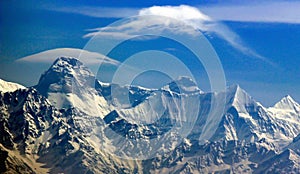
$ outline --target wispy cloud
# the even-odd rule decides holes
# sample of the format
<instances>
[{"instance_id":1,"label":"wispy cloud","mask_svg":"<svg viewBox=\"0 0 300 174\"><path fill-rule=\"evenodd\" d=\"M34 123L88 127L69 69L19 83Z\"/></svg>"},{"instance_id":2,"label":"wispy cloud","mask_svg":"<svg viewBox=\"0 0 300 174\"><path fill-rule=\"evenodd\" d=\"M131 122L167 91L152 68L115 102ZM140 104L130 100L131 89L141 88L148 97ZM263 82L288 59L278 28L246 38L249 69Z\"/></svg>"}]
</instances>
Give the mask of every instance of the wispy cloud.
<instances>
[{"instance_id":1,"label":"wispy cloud","mask_svg":"<svg viewBox=\"0 0 300 174\"><path fill-rule=\"evenodd\" d=\"M99 53L89 51L75 48L58 48L50 50L49 50L38 53L21 58L15 61L20 62L25 62L46 63L52 63L59 57L65 56L66 57L72 57L79 58L84 64L89 65L104 63L115 65L118 65L119 63L118 61L111 59Z\"/></svg>"},{"instance_id":2,"label":"wispy cloud","mask_svg":"<svg viewBox=\"0 0 300 174\"><path fill-rule=\"evenodd\" d=\"M271 23L285 23L300 24L300 1L267 1L265 2L253 3L249 3L236 5L232 4L226 5L217 5L203 6L199 7L201 10L213 18L217 20L226 21L252 22Z\"/></svg>"},{"instance_id":3,"label":"wispy cloud","mask_svg":"<svg viewBox=\"0 0 300 174\"><path fill-rule=\"evenodd\" d=\"M193 35L197 35L197 29L205 32L210 30L211 26L216 23L210 17L204 14L196 8L194 7L183 5L178 6L155 6L139 10L137 14L131 19L125 20L123 24L122 21L117 25L113 25L105 27L97 28L88 31L92 31L83 37L101 36L128 37L136 34L140 34L143 32L152 31L161 32L165 30L169 30L176 33L183 33Z\"/></svg>"},{"instance_id":4,"label":"wispy cloud","mask_svg":"<svg viewBox=\"0 0 300 174\"><path fill-rule=\"evenodd\" d=\"M199 30L203 32L215 34L227 41L231 45L238 50L245 54L262 60L268 63L272 64L268 59L261 55L257 53L246 45L239 36L225 25L213 19L209 16L203 13L197 8L185 5L178 6L155 6L141 9L137 16L134 20L127 21L116 26L111 26L94 29L83 37L95 37L93 36L104 37L129 38L136 35L139 35L144 32L145 33L150 30L158 32L163 32L170 29L173 33L186 34L193 36L197 35ZM144 16L148 16L145 20ZM157 17L161 16L165 18Z\"/></svg>"},{"instance_id":5,"label":"wispy cloud","mask_svg":"<svg viewBox=\"0 0 300 174\"><path fill-rule=\"evenodd\" d=\"M155 18L149 19L145 23L141 18L137 17L136 20L117 27L105 27L92 29L83 37L104 36L109 37L128 38L132 37L135 33L139 33L143 30L152 30L163 31L167 28L176 32L188 34L192 35L195 34L195 30L199 30L203 32L215 34L227 41L232 46L246 55L257 58L275 66L269 59L261 55L244 43L241 37L221 22L224 21L254 22L269 23L287 23L300 24L300 2L290 1L278 1L272 2L268 1L263 3L251 2L235 4L213 4L206 6L191 7L186 5L174 6L155 6L141 9L135 8L96 7L91 7L87 6L83 7L59 7L49 9L52 10L69 13L75 13L93 17L104 18L119 18L135 16L155 15L168 17L188 24L194 28L181 27L178 23L174 25L173 21L168 23L163 19Z\"/></svg>"},{"instance_id":6,"label":"wispy cloud","mask_svg":"<svg viewBox=\"0 0 300 174\"><path fill-rule=\"evenodd\" d=\"M258 1L250 2L234 4L235 3L220 3L212 4L204 6L203 4L197 8L215 20L224 21L254 22L273 23L291 23L300 24L300 1L266 1L262 2ZM92 17L105 18L120 18L133 16L138 14L141 12L141 8L123 7L105 7L83 6L61 7L48 7L43 7L48 10L69 13L73 13L80 14ZM165 11L161 11L158 13L164 14L168 13L173 10L169 10ZM159 7L155 8L159 10ZM153 7L152 10L156 10Z\"/></svg>"},{"instance_id":7,"label":"wispy cloud","mask_svg":"<svg viewBox=\"0 0 300 174\"><path fill-rule=\"evenodd\" d=\"M102 7L94 7L88 6L78 7L74 6L76 7L52 7L47 9L49 10L61 12L70 13L79 14L92 17L101 18L120 18L132 16L137 15L140 9L136 8L122 8Z\"/></svg>"}]
</instances>

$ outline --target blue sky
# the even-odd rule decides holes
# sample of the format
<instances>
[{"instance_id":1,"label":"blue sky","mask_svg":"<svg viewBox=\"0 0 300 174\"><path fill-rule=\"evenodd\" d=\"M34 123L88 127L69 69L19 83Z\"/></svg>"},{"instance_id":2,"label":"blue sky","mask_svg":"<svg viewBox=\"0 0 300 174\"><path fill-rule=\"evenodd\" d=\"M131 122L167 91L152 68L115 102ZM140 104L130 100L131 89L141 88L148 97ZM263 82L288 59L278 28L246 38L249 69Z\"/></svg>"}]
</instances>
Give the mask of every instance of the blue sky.
<instances>
[{"instance_id":1,"label":"blue sky","mask_svg":"<svg viewBox=\"0 0 300 174\"><path fill-rule=\"evenodd\" d=\"M33 63L16 64L15 60L37 53L57 48L84 48L90 38L85 35L93 33L87 29L92 29L104 27L120 19L141 13L142 8L144 13L155 13L152 7L157 6L166 7L161 10L175 9L172 7L179 7L183 4L189 7L187 10L195 9L199 11L200 17L195 19L195 25L200 30L204 30L207 38L218 54L226 75L227 85L237 83L256 99L266 105L271 105L284 96L288 94L300 101L300 16L300 1L266 1L262 3L255 1L251 2L243 1L229 1L225 3L220 1L166 1L162 2L150 1L91 1L87 2L83 1L70 2L50 1L37 2L33 1L24 2L8 1L0 1L0 78L10 81L14 81L29 86L36 84L40 73L46 70L49 64ZM205 17L207 15L215 27L207 28ZM175 8L176 14L187 9L181 8ZM187 62L193 71L198 71L193 68L193 63ZM209 89L202 83L204 91ZM187 21L191 23L187 15ZM121 58L115 58L122 62Z\"/></svg>"}]
</instances>

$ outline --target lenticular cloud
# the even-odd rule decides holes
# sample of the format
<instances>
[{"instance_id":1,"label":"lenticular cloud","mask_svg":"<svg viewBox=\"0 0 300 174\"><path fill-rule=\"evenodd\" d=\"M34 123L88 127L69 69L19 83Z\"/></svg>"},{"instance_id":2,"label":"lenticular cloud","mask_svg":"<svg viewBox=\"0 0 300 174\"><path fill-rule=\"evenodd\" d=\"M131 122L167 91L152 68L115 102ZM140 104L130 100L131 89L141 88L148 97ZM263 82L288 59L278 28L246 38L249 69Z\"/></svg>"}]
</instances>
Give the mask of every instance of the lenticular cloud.
<instances>
[{"instance_id":1,"label":"lenticular cloud","mask_svg":"<svg viewBox=\"0 0 300 174\"><path fill-rule=\"evenodd\" d=\"M208 16L202 12L197 8L191 6L183 5L179 6L153 6L148 8L144 8L139 11L137 17L130 21L118 26L113 26L97 28L89 30L90 32L83 37L91 37L98 36L103 37L124 38L122 39L130 38L133 36L138 35L149 30L154 30L158 32L164 32L165 30L169 30L177 34L186 34L192 36L192 37L197 36L197 29L204 33L213 34L225 40L233 47L243 53L249 56L260 59L270 64L270 61L266 58L257 53L246 45L235 32L230 29L225 25L219 22ZM153 16L153 18L148 18L145 20L144 16ZM182 25L183 24L187 24L190 28ZM156 17L161 16L165 18Z\"/></svg>"}]
</instances>

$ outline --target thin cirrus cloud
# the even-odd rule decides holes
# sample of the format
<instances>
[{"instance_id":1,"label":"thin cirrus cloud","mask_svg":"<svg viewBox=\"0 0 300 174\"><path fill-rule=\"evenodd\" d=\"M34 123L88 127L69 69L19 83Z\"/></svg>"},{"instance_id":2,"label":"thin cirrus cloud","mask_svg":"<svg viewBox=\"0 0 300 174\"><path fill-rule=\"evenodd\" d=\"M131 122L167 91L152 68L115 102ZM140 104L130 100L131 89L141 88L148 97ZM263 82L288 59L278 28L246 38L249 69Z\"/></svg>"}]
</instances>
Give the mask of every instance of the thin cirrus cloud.
<instances>
[{"instance_id":1,"label":"thin cirrus cloud","mask_svg":"<svg viewBox=\"0 0 300 174\"><path fill-rule=\"evenodd\" d=\"M181 33L188 34L194 36L198 34L198 30L208 33L213 33L217 35L225 40L232 46L246 55L257 58L272 65L273 63L263 56L257 53L246 45L239 36L225 25L215 20L209 16L203 13L197 8L185 5L181 5L179 6L155 6L139 10L137 17L132 20L126 22L116 26L110 26L92 29L83 37L95 37L93 36L124 38L128 37L142 34L143 32L147 33L148 30L154 30L157 32L163 32L167 29L175 33ZM154 17L149 17L145 20L144 16L152 16ZM167 18L159 18L156 16L162 16ZM188 24L189 28L188 26L182 24Z\"/></svg>"},{"instance_id":2,"label":"thin cirrus cloud","mask_svg":"<svg viewBox=\"0 0 300 174\"><path fill-rule=\"evenodd\" d=\"M283 23L296 24L300 24L300 2L294 1L277 1L273 2L267 1L268 2L252 3L248 4L230 5L231 4L225 5L213 5L204 7L204 6L200 7L202 11L214 18L214 19L224 21L252 22L269 23Z\"/></svg>"},{"instance_id":3,"label":"thin cirrus cloud","mask_svg":"<svg viewBox=\"0 0 300 174\"><path fill-rule=\"evenodd\" d=\"M253 2L242 3L236 4L222 3L218 3L205 6L203 5L197 7L206 14L216 20L225 21L253 22L274 23L289 23L300 24L300 1L271 1L257 2ZM107 18L120 18L133 16L139 14L141 8L134 8L130 7L126 8L118 7L106 7L77 6L73 7L46 7L47 10L63 12L68 13L73 13L80 14L92 17Z\"/></svg>"},{"instance_id":4,"label":"thin cirrus cloud","mask_svg":"<svg viewBox=\"0 0 300 174\"><path fill-rule=\"evenodd\" d=\"M257 58L275 66L269 59L259 54L255 51L247 46L237 34L219 21L257 22L268 23L289 23L300 24L300 2L286 1L278 1L272 2L268 1L263 3L249 3L234 5L236 4L218 4L206 6L199 6L198 8L185 5L175 6L155 6L141 9L133 8L91 7L82 7L78 8L74 7L70 8L68 7L51 9L57 11L71 13L76 13L92 17L107 18L118 18L127 17L135 15L159 15L172 18L179 21L183 21L204 32L213 33L224 39L232 46L246 55ZM158 26L154 29L163 31L163 28L170 28L171 25L166 25L165 21L158 19L153 19L145 23L141 21L133 21L124 25L124 26L116 28L106 27L92 29L83 37L92 37L96 35L100 36L110 36L128 38L136 31L140 31L145 28L154 27L156 23L163 24L159 28ZM185 27L173 28L177 32L181 32L193 35L195 32Z\"/></svg>"},{"instance_id":5,"label":"thin cirrus cloud","mask_svg":"<svg viewBox=\"0 0 300 174\"><path fill-rule=\"evenodd\" d=\"M96 7L85 6L81 7L58 7L47 9L49 10L61 12L72 13L79 14L92 17L101 18L120 18L132 16L136 15L139 11L139 9L137 8L121 8L103 7Z\"/></svg>"}]
</instances>

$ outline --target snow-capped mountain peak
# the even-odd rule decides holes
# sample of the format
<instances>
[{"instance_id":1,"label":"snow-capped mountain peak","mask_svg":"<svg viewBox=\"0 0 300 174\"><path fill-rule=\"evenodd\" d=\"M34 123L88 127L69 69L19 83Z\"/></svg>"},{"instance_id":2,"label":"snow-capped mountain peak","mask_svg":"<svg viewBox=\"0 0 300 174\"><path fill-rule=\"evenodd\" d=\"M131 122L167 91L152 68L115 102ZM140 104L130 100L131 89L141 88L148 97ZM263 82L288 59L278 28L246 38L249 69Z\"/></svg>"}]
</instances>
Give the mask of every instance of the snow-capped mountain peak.
<instances>
[{"instance_id":1,"label":"snow-capped mountain peak","mask_svg":"<svg viewBox=\"0 0 300 174\"><path fill-rule=\"evenodd\" d=\"M59 57L53 64L41 77L38 84L36 88L41 94L47 97L52 104L58 108L63 108L74 107L79 108L79 110L89 115L103 115L107 114L110 110L104 98L98 95L95 89L95 77L93 73L85 66L78 59L70 57Z\"/></svg>"},{"instance_id":2,"label":"snow-capped mountain peak","mask_svg":"<svg viewBox=\"0 0 300 174\"><path fill-rule=\"evenodd\" d=\"M171 82L162 88L164 90L166 90L174 92L179 94L183 93L185 94L198 92L202 93L202 92L199 88L196 83L192 78L184 76L180 76L179 78Z\"/></svg>"},{"instance_id":3,"label":"snow-capped mountain peak","mask_svg":"<svg viewBox=\"0 0 300 174\"><path fill-rule=\"evenodd\" d=\"M227 97L227 103L230 104L236 108L238 112L245 113L247 113L249 108L249 106L258 105L258 103L244 90L239 86L239 85L235 84L230 86L227 88L227 94L226 99Z\"/></svg>"},{"instance_id":4,"label":"snow-capped mountain peak","mask_svg":"<svg viewBox=\"0 0 300 174\"><path fill-rule=\"evenodd\" d=\"M93 74L88 70L88 68L83 65L78 59L69 57L59 57L53 64L41 77L37 86L36 87L40 93L45 96L49 95L47 93L51 92L72 93L72 90L74 90L74 87L92 87L95 83L95 78Z\"/></svg>"},{"instance_id":5,"label":"snow-capped mountain peak","mask_svg":"<svg viewBox=\"0 0 300 174\"><path fill-rule=\"evenodd\" d=\"M150 89L134 86L120 86L115 84L103 83L95 79L94 75L77 58L67 57L61 57L43 74L37 86L23 90L17 90L13 92L0 93L0 138L0 152L4 158L1 162L8 164L22 173L26 172L20 165L32 169L28 173L47 173L41 166L49 168L49 173L186 173L275 173L298 173L300 168L299 163L300 111L290 109L299 106L290 96L286 96L272 108L267 109L257 102L238 85L232 85L226 91L207 93L202 93L193 80L187 77L182 77L170 83L161 89ZM129 156L143 156L149 153L148 149L157 149L157 155L145 161L115 158L113 154L125 154ZM123 102L124 96L128 97L129 103L126 107L116 107L113 103L128 104ZM182 143L179 136L189 132ZM44 163L36 166L32 161ZM15 159L20 159L20 164L16 164ZM29 166L24 159L30 159ZM117 93L110 92L113 87ZM10 166L6 165L4 170L8 170ZM125 138L123 142L119 137ZM24 155L20 157L19 152ZM161 150L164 154L160 155Z\"/></svg>"},{"instance_id":6,"label":"snow-capped mountain peak","mask_svg":"<svg viewBox=\"0 0 300 174\"><path fill-rule=\"evenodd\" d=\"M69 64L73 66L79 66L83 64L76 58L70 57L59 57L59 58L54 61L56 62L54 62L52 67L58 66L62 65Z\"/></svg>"},{"instance_id":7,"label":"snow-capped mountain peak","mask_svg":"<svg viewBox=\"0 0 300 174\"><path fill-rule=\"evenodd\" d=\"M275 104L273 108L278 109L294 110L298 111L299 109L300 111L300 106L290 95L286 95L288 96L283 97L280 101Z\"/></svg>"},{"instance_id":8,"label":"snow-capped mountain peak","mask_svg":"<svg viewBox=\"0 0 300 174\"><path fill-rule=\"evenodd\" d=\"M18 89L24 89L27 88L19 84L11 82L3 81L5 80L0 79L0 92L5 92L3 93L8 92L12 92Z\"/></svg>"}]
</instances>

